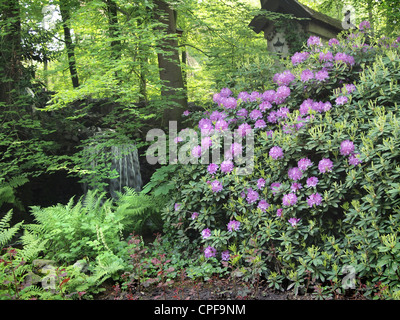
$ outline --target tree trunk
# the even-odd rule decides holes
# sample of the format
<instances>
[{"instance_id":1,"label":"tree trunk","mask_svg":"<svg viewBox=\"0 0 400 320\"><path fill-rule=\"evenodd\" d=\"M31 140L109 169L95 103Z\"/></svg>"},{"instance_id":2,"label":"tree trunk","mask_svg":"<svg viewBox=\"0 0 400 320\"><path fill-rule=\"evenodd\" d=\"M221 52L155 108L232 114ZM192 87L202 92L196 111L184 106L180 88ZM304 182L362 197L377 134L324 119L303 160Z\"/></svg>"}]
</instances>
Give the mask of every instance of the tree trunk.
<instances>
[{"instance_id":1,"label":"tree trunk","mask_svg":"<svg viewBox=\"0 0 400 320\"><path fill-rule=\"evenodd\" d=\"M164 0L156 0L155 3L157 7L156 16L157 20L165 25L160 29L166 33L166 38L158 45L161 51L158 55L158 61L160 78L163 83L162 95L168 104L163 115L163 125L168 126L169 121L176 121L180 122L182 113L187 107L187 99L184 88L184 85L180 63L177 37L175 37L176 33L176 13Z\"/></svg>"},{"instance_id":2,"label":"tree trunk","mask_svg":"<svg viewBox=\"0 0 400 320\"><path fill-rule=\"evenodd\" d=\"M75 51L74 45L72 40L71 31L69 24L70 17L70 13L68 5L68 0L61 0L60 3L60 11L62 19L62 24L64 32L64 36L68 59L69 68L73 87L75 88L79 87L79 80L76 66Z\"/></svg>"},{"instance_id":3,"label":"tree trunk","mask_svg":"<svg viewBox=\"0 0 400 320\"><path fill-rule=\"evenodd\" d=\"M113 39L111 42L112 58L118 60L120 59L121 55L121 41L117 39L116 39L119 35L119 29L117 11L117 5L115 1L113 0L106 0L108 16L109 30L109 36Z\"/></svg>"},{"instance_id":4,"label":"tree trunk","mask_svg":"<svg viewBox=\"0 0 400 320\"><path fill-rule=\"evenodd\" d=\"M21 34L20 11L19 0L8 0L2 2L0 5L0 29L2 34L0 38L0 103L11 104L13 103L13 96L14 91L19 89L19 84L22 77L23 68L21 62L21 56L22 52L21 47Z\"/></svg>"}]
</instances>

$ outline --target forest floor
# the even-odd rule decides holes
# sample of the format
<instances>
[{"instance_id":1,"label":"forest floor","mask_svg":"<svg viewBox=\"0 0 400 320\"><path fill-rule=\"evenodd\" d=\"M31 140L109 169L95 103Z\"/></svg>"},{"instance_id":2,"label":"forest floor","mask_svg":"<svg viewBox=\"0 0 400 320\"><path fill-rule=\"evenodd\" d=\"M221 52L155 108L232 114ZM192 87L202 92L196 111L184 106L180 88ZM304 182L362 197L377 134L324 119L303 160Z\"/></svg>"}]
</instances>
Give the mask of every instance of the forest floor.
<instances>
[{"instance_id":1,"label":"forest floor","mask_svg":"<svg viewBox=\"0 0 400 320\"><path fill-rule=\"evenodd\" d=\"M161 287L154 286L143 288L139 291L135 288L124 290L120 290L111 284L106 285L105 290L94 299L99 300L318 300L366 300L366 298L354 292L344 295L333 294L332 292L318 294L317 289L312 293L308 293L304 294L304 292L294 295L293 290L284 292L271 289L262 280L258 286L242 282L235 284L229 279L210 279L209 281L203 282L197 282L189 281L177 282L169 286Z\"/></svg>"}]
</instances>

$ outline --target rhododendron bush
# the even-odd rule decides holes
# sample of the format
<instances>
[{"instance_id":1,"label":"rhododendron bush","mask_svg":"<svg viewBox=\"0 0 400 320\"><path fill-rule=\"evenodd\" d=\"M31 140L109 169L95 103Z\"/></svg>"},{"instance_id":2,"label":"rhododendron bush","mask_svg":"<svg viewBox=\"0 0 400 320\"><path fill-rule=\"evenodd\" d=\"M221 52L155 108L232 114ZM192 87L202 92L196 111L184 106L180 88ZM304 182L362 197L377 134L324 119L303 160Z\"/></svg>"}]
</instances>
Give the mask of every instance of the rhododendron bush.
<instances>
[{"instance_id":1,"label":"rhododendron bush","mask_svg":"<svg viewBox=\"0 0 400 320\"><path fill-rule=\"evenodd\" d=\"M237 174L238 167L234 155L248 152L246 139L232 144L228 151L222 152L220 161L175 166L179 167L170 178L176 185L170 206L164 210L165 231L177 245L198 255L200 260L219 264L223 261L236 262L244 268L253 261L244 257L258 256L263 265L258 270L274 288L306 288L310 285L329 283L339 289L362 287L366 290L379 282L396 289L400 284L399 255L400 181L399 122L397 115L400 92L398 85L400 78L399 40L381 39L375 42L368 35L368 29L365 23L362 28L324 43L317 37L310 37L302 52L297 52L283 64L282 72L276 74L265 92L232 92L228 87L213 95L214 109L193 116L201 139L188 152L198 159L222 141L215 138L214 133L234 132L243 138L253 136L254 167L246 175ZM350 283L344 284L345 270L352 270ZM177 144L184 144L183 139L176 139Z\"/></svg>"}]
</instances>

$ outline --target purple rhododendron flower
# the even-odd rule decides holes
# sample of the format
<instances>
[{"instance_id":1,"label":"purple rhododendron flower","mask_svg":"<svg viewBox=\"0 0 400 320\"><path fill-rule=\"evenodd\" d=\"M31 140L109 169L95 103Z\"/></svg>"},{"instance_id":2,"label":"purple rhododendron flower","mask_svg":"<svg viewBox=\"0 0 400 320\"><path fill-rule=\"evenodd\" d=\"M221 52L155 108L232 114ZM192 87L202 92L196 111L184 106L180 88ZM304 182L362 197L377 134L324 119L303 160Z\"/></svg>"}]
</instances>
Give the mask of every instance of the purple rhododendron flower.
<instances>
[{"instance_id":1,"label":"purple rhododendron flower","mask_svg":"<svg viewBox=\"0 0 400 320\"><path fill-rule=\"evenodd\" d=\"M244 91L243 91L239 93L237 98L239 101L239 99L243 101L243 102L247 102L249 100L250 96L250 94L248 92Z\"/></svg>"},{"instance_id":2,"label":"purple rhododendron flower","mask_svg":"<svg viewBox=\"0 0 400 320\"><path fill-rule=\"evenodd\" d=\"M250 95L249 100L252 102L257 101L257 100L262 98L262 96L259 92L255 91L253 91Z\"/></svg>"},{"instance_id":3,"label":"purple rhododendron flower","mask_svg":"<svg viewBox=\"0 0 400 320\"><path fill-rule=\"evenodd\" d=\"M179 203L175 203L174 205L174 209L175 211L179 211L181 207L181 204Z\"/></svg>"},{"instance_id":4,"label":"purple rhododendron flower","mask_svg":"<svg viewBox=\"0 0 400 320\"><path fill-rule=\"evenodd\" d=\"M224 108L229 109L235 109L237 106L237 101L236 99L232 97L227 97L229 98L223 98L220 102Z\"/></svg>"},{"instance_id":5,"label":"purple rhododendron flower","mask_svg":"<svg viewBox=\"0 0 400 320\"><path fill-rule=\"evenodd\" d=\"M212 121L216 121L224 119L228 116L227 115L225 112L220 112L216 110L212 112L209 118Z\"/></svg>"},{"instance_id":6,"label":"purple rhododendron flower","mask_svg":"<svg viewBox=\"0 0 400 320\"><path fill-rule=\"evenodd\" d=\"M299 183L293 183L291 186L291 190L294 192L296 192L300 190L301 188L302 190L302 185Z\"/></svg>"},{"instance_id":7,"label":"purple rhododendron flower","mask_svg":"<svg viewBox=\"0 0 400 320\"><path fill-rule=\"evenodd\" d=\"M247 191L247 195L246 199L249 204L256 202L259 198L259 196L258 192L250 188Z\"/></svg>"},{"instance_id":8,"label":"purple rhododendron flower","mask_svg":"<svg viewBox=\"0 0 400 320\"><path fill-rule=\"evenodd\" d=\"M234 158L235 157L242 154L243 148L243 147L240 143L234 142L231 146L231 154Z\"/></svg>"},{"instance_id":9,"label":"purple rhododendron flower","mask_svg":"<svg viewBox=\"0 0 400 320\"><path fill-rule=\"evenodd\" d=\"M189 110L186 110L183 112L183 116L189 116L190 115L190 111Z\"/></svg>"},{"instance_id":10,"label":"purple rhododendron flower","mask_svg":"<svg viewBox=\"0 0 400 320\"><path fill-rule=\"evenodd\" d=\"M333 60L333 54L329 51L325 53L321 52L319 55L319 60L322 62L328 62Z\"/></svg>"},{"instance_id":11,"label":"purple rhododendron flower","mask_svg":"<svg viewBox=\"0 0 400 320\"><path fill-rule=\"evenodd\" d=\"M314 101L312 99L308 98L309 99L304 100L302 104L300 105L299 110L301 116L308 114L312 109Z\"/></svg>"},{"instance_id":12,"label":"purple rhododendron flower","mask_svg":"<svg viewBox=\"0 0 400 320\"><path fill-rule=\"evenodd\" d=\"M293 167L288 170L288 175L289 179L296 181L301 179L302 177L302 171L297 167Z\"/></svg>"},{"instance_id":13,"label":"purple rhododendron flower","mask_svg":"<svg viewBox=\"0 0 400 320\"><path fill-rule=\"evenodd\" d=\"M220 95L223 97L229 97L232 93L232 91L228 88L222 88L220 91Z\"/></svg>"},{"instance_id":14,"label":"purple rhododendron flower","mask_svg":"<svg viewBox=\"0 0 400 320\"><path fill-rule=\"evenodd\" d=\"M272 103L274 102L276 98L276 94L275 90L271 90L273 89L265 91L262 95L262 99L266 102Z\"/></svg>"},{"instance_id":15,"label":"purple rhododendron flower","mask_svg":"<svg viewBox=\"0 0 400 320\"><path fill-rule=\"evenodd\" d=\"M270 157L276 160L279 159L283 158L284 154L282 149L278 146L275 146L270 149L269 154Z\"/></svg>"},{"instance_id":16,"label":"purple rhododendron flower","mask_svg":"<svg viewBox=\"0 0 400 320\"><path fill-rule=\"evenodd\" d=\"M340 148L340 154L343 155L349 155L353 153L355 148L353 142L349 140L345 140L341 143Z\"/></svg>"},{"instance_id":17,"label":"purple rhododendron flower","mask_svg":"<svg viewBox=\"0 0 400 320\"><path fill-rule=\"evenodd\" d=\"M191 219L194 220L199 216L199 213L195 212L193 212L192 216L191 214Z\"/></svg>"},{"instance_id":18,"label":"purple rhododendron flower","mask_svg":"<svg viewBox=\"0 0 400 320\"><path fill-rule=\"evenodd\" d=\"M238 110L236 114L237 118L241 119L245 119L246 118L248 114L248 110L244 108L243 108L239 110Z\"/></svg>"},{"instance_id":19,"label":"purple rhododendron flower","mask_svg":"<svg viewBox=\"0 0 400 320\"><path fill-rule=\"evenodd\" d=\"M315 79L317 79L317 80L322 82L328 79L329 78L329 74L327 70L323 69L319 71L315 74Z\"/></svg>"},{"instance_id":20,"label":"purple rhododendron flower","mask_svg":"<svg viewBox=\"0 0 400 320\"><path fill-rule=\"evenodd\" d=\"M212 191L216 193L216 192L220 192L223 188L222 184L219 180L215 180L211 183Z\"/></svg>"},{"instance_id":21,"label":"purple rhododendron flower","mask_svg":"<svg viewBox=\"0 0 400 320\"><path fill-rule=\"evenodd\" d=\"M265 186L266 181L262 178L260 178L259 180L258 178L257 184L257 188L260 190L262 190Z\"/></svg>"},{"instance_id":22,"label":"purple rhododendron flower","mask_svg":"<svg viewBox=\"0 0 400 320\"><path fill-rule=\"evenodd\" d=\"M284 195L282 200L282 204L285 206L291 206L297 203L297 197L294 193L290 193L285 195Z\"/></svg>"},{"instance_id":23,"label":"purple rhododendron flower","mask_svg":"<svg viewBox=\"0 0 400 320\"><path fill-rule=\"evenodd\" d=\"M281 217L283 212L283 210L284 209L281 208L277 209L276 215L279 217Z\"/></svg>"},{"instance_id":24,"label":"purple rhododendron flower","mask_svg":"<svg viewBox=\"0 0 400 320\"><path fill-rule=\"evenodd\" d=\"M240 125L239 126L237 130L238 132L242 137L247 135L251 133L252 129L252 128L249 124L245 123L244 123Z\"/></svg>"},{"instance_id":25,"label":"purple rhododendron flower","mask_svg":"<svg viewBox=\"0 0 400 320\"><path fill-rule=\"evenodd\" d=\"M215 125L215 129L218 131L223 131L228 129L228 124L225 120L221 119L217 121L216 121Z\"/></svg>"},{"instance_id":26,"label":"purple rhododendron flower","mask_svg":"<svg viewBox=\"0 0 400 320\"><path fill-rule=\"evenodd\" d=\"M198 126L201 131L205 133L206 133L210 132L213 128L213 124L211 120L207 118L202 118L199 122Z\"/></svg>"},{"instance_id":27,"label":"purple rhododendron flower","mask_svg":"<svg viewBox=\"0 0 400 320\"><path fill-rule=\"evenodd\" d=\"M220 166L221 172L225 173L229 173L233 171L234 167L234 166L233 162L229 160L226 160L222 162Z\"/></svg>"},{"instance_id":28,"label":"purple rhododendron flower","mask_svg":"<svg viewBox=\"0 0 400 320\"><path fill-rule=\"evenodd\" d=\"M315 194L311 194L307 199L307 202L309 206L309 207L313 207L315 205L317 206L321 204L322 200L322 198L320 194L318 193L313 193Z\"/></svg>"},{"instance_id":29,"label":"purple rhododendron flower","mask_svg":"<svg viewBox=\"0 0 400 320\"><path fill-rule=\"evenodd\" d=\"M338 40L335 38L333 38L329 40L328 43L329 46L339 45L340 44Z\"/></svg>"},{"instance_id":30,"label":"purple rhododendron flower","mask_svg":"<svg viewBox=\"0 0 400 320\"><path fill-rule=\"evenodd\" d=\"M305 61L309 57L310 53L306 52L296 52L291 58L292 64L295 65L296 65Z\"/></svg>"},{"instance_id":31,"label":"purple rhododendron flower","mask_svg":"<svg viewBox=\"0 0 400 320\"><path fill-rule=\"evenodd\" d=\"M320 37L314 36L310 36L308 40L307 41L307 46L311 47L312 46L322 46L322 42Z\"/></svg>"},{"instance_id":32,"label":"purple rhododendron flower","mask_svg":"<svg viewBox=\"0 0 400 320\"><path fill-rule=\"evenodd\" d=\"M340 63L341 62L351 65L353 65L355 64L355 60L354 57L351 56L344 53L338 52L334 57L334 59L335 61Z\"/></svg>"},{"instance_id":33,"label":"purple rhododendron flower","mask_svg":"<svg viewBox=\"0 0 400 320\"><path fill-rule=\"evenodd\" d=\"M212 145L212 141L211 137L205 137L203 138L202 138L201 142L201 146L202 150L208 150Z\"/></svg>"},{"instance_id":34,"label":"purple rhododendron flower","mask_svg":"<svg viewBox=\"0 0 400 320\"><path fill-rule=\"evenodd\" d=\"M200 145L195 146L192 150L191 153L193 157L197 158L201 157L202 151L202 149Z\"/></svg>"},{"instance_id":35,"label":"purple rhododendron flower","mask_svg":"<svg viewBox=\"0 0 400 320\"><path fill-rule=\"evenodd\" d=\"M313 79L314 78L314 74L311 70L307 69L305 70L303 70L301 74L301 80L302 82L306 82Z\"/></svg>"},{"instance_id":36,"label":"purple rhododendron flower","mask_svg":"<svg viewBox=\"0 0 400 320\"><path fill-rule=\"evenodd\" d=\"M268 208L270 206L268 202L265 200L261 200L258 204L258 208L263 212L265 212Z\"/></svg>"},{"instance_id":37,"label":"purple rhododendron flower","mask_svg":"<svg viewBox=\"0 0 400 320\"><path fill-rule=\"evenodd\" d=\"M234 229L235 231L239 230L240 224L241 223L235 220L231 220L228 224L227 226L228 230L228 231L232 232Z\"/></svg>"},{"instance_id":38,"label":"purple rhododendron flower","mask_svg":"<svg viewBox=\"0 0 400 320\"><path fill-rule=\"evenodd\" d=\"M256 129L261 128L265 128L266 126L266 124L264 120L262 119L260 119L256 121L254 125L255 130Z\"/></svg>"},{"instance_id":39,"label":"purple rhododendron flower","mask_svg":"<svg viewBox=\"0 0 400 320\"><path fill-rule=\"evenodd\" d=\"M348 98L345 96L341 96L337 97L335 101L337 105L342 105L348 102Z\"/></svg>"},{"instance_id":40,"label":"purple rhododendron flower","mask_svg":"<svg viewBox=\"0 0 400 320\"><path fill-rule=\"evenodd\" d=\"M319 168L320 173L325 173L331 171L333 167L333 163L330 159L326 158L325 158L321 160L318 165L318 170Z\"/></svg>"},{"instance_id":41,"label":"purple rhododendron flower","mask_svg":"<svg viewBox=\"0 0 400 320\"><path fill-rule=\"evenodd\" d=\"M357 166L357 165L362 163L362 162L359 158L360 154L351 154L349 157L348 161L350 165Z\"/></svg>"},{"instance_id":42,"label":"purple rhododendron flower","mask_svg":"<svg viewBox=\"0 0 400 320\"><path fill-rule=\"evenodd\" d=\"M287 221L293 226L291 227L296 227L298 223L300 220L299 218L291 218Z\"/></svg>"},{"instance_id":43,"label":"purple rhododendron flower","mask_svg":"<svg viewBox=\"0 0 400 320\"><path fill-rule=\"evenodd\" d=\"M265 111L270 109L272 108L272 104L271 103L267 101L263 101L259 106L260 107L258 107L261 112L265 112Z\"/></svg>"},{"instance_id":44,"label":"purple rhododendron flower","mask_svg":"<svg viewBox=\"0 0 400 320\"><path fill-rule=\"evenodd\" d=\"M313 176L314 177L309 177L306 182L308 188L309 187L315 187L318 183L319 179L318 181L318 178Z\"/></svg>"},{"instance_id":45,"label":"purple rhododendron flower","mask_svg":"<svg viewBox=\"0 0 400 320\"><path fill-rule=\"evenodd\" d=\"M347 93L351 93L355 91L356 90L356 86L353 84L346 84L345 83L344 88L347 92Z\"/></svg>"},{"instance_id":46,"label":"purple rhododendron flower","mask_svg":"<svg viewBox=\"0 0 400 320\"><path fill-rule=\"evenodd\" d=\"M307 170L310 166L312 166L313 163L312 163L310 159L306 158L303 158L299 160L297 164L298 164L298 168L303 171Z\"/></svg>"},{"instance_id":47,"label":"purple rhododendron flower","mask_svg":"<svg viewBox=\"0 0 400 320\"><path fill-rule=\"evenodd\" d=\"M205 258L215 257L216 256L216 252L217 252L215 248L211 246L208 246L204 251Z\"/></svg>"},{"instance_id":48,"label":"purple rhododendron flower","mask_svg":"<svg viewBox=\"0 0 400 320\"><path fill-rule=\"evenodd\" d=\"M273 183L272 183L270 187L271 189L273 194L276 194L279 190L279 189L281 186L281 184L277 182Z\"/></svg>"},{"instance_id":49,"label":"purple rhododendron flower","mask_svg":"<svg viewBox=\"0 0 400 320\"><path fill-rule=\"evenodd\" d=\"M203 239L205 239L211 236L211 230L208 228L205 229L201 232L202 234Z\"/></svg>"},{"instance_id":50,"label":"purple rhododendron flower","mask_svg":"<svg viewBox=\"0 0 400 320\"><path fill-rule=\"evenodd\" d=\"M289 97L291 92L290 88L286 86L281 86L277 88L275 98L275 103L278 105L283 103L287 97Z\"/></svg>"},{"instance_id":51,"label":"purple rhododendron flower","mask_svg":"<svg viewBox=\"0 0 400 320\"><path fill-rule=\"evenodd\" d=\"M295 76L288 70L283 71L285 72L275 74L273 78L273 81L280 86L286 86L290 84L291 82L295 80Z\"/></svg>"},{"instance_id":52,"label":"purple rhododendron flower","mask_svg":"<svg viewBox=\"0 0 400 320\"><path fill-rule=\"evenodd\" d=\"M262 112L260 110L256 109L255 108L252 112L251 110L250 116L249 114L250 119L255 120L262 118Z\"/></svg>"},{"instance_id":53,"label":"purple rhododendron flower","mask_svg":"<svg viewBox=\"0 0 400 320\"><path fill-rule=\"evenodd\" d=\"M230 255L228 250L224 251L221 253L221 260L226 261L228 261L230 259Z\"/></svg>"},{"instance_id":54,"label":"purple rhododendron flower","mask_svg":"<svg viewBox=\"0 0 400 320\"><path fill-rule=\"evenodd\" d=\"M360 31L365 31L366 29L370 29L371 27L370 22L365 20L363 21L359 24L359 27Z\"/></svg>"},{"instance_id":55,"label":"purple rhododendron flower","mask_svg":"<svg viewBox=\"0 0 400 320\"><path fill-rule=\"evenodd\" d=\"M212 163L208 165L207 169L210 174L215 174L219 167L217 164Z\"/></svg>"}]
</instances>

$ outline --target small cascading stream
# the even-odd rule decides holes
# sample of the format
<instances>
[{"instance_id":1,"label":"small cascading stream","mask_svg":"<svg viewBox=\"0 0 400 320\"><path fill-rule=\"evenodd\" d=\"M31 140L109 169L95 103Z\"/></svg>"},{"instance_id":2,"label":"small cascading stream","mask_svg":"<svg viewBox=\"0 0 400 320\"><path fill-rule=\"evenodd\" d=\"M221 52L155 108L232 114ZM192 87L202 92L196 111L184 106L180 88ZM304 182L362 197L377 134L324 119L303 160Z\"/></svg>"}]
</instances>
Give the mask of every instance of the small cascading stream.
<instances>
[{"instance_id":1,"label":"small cascading stream","mask_svg":"<svg viewBox=\"0 0 400 320\"><path fill-rule=\"evenodd\" d=\"M124 145L112 146L111 149L112 160L111 169L114 169L118 172L119 176L118 178L110 180L109 189L110 194L114 197L116 191L123 192L123 187L130 187L134 189L138 192L141 190L142 184L142 180L140 170L140 166L138 153L137 149L135 145L130 145L126 144Z\"/></svg>"},{"instance_id":2,"label":"small cascading stream","mask_svg":"<svg viewBox=\"0 0 400 320\"><path fill-rule=\"evenodd\" d=\"M134 143L128 144L119 144L111 145L102 141L106 136L105 132L100 132L96 133L92 143L84 148L84 155L86 155L87 159L92 159L90 162L90 168L93 173L85 178L86 181L93 181L102 182L103 186L105 184L104 191L108 192L114 199L116 196L116 192L123 192L125 187L129 187L135 189L138 193L142 187L142 179L140 169L139 155L137 148ZM97 170L104 170L105 167L108 172L116 171L119 177L100 181L94 175L98 174L100 177L101 173ZM91 188L90 183L84 183L83 187L85 192L90 188ZM95 141L99 139L97 144Z\"/></svg>"}]
</instances>

